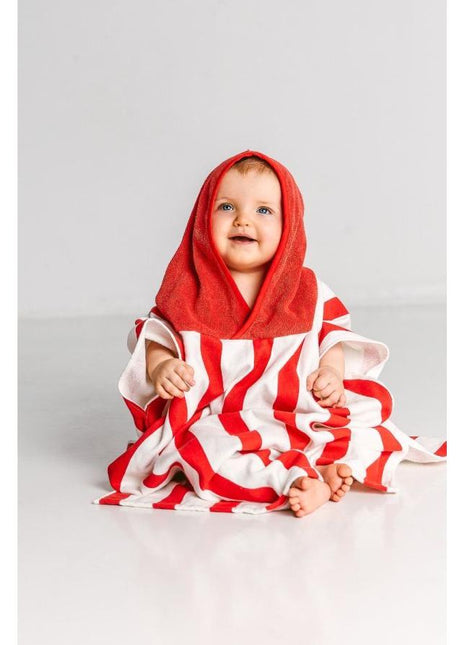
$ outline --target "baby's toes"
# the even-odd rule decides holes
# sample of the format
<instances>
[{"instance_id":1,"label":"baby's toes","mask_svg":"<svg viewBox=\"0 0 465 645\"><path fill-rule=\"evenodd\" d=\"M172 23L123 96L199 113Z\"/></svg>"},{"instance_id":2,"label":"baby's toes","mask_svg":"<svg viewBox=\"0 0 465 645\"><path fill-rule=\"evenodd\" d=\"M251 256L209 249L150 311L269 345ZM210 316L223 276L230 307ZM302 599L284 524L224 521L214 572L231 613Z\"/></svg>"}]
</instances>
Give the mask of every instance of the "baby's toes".
<instances>
[{"instance_id":1,"label":"baby's toes","mask_svg":"<svg viewBox=\"0 0 465 645\"><path fill-rule=\"evenodd\" d=\"M350 490L350 486L346 484L342 484L341 488L344 492L348 492L346 491Z\"/></svg>"},{"instance_id":2,"label":"baby's toes","mask_svg":"<svg viewBox=\"0 0 465 645\"><path fill-rule=\"evenodd\" d=\"M351 476L352 472L351 468L346 464L338 464L337 468L337 472L340 477L345 479Z\"/></svg>"},{"instance_id":3,"label":"baby's toes","mask_svg":"<svg viewBox=\"0 0 465 645\"><path fill-rule=\"evenodd\" d=\"M334 492L330 499L333 501L340 501L345 494L345 491L343 491L341 486L341 488L340 488Z\"/></svg>"},{"instance_id":4,"label":"baby's toes","mask_svg":"<svg viewBox=\"0 0 465 645\"><path fill-rule=\"evenodd\" d=\"M346 477L343 479L344 483L350 487L353 483L353 477Z\"/></svg>"}]
</instances>

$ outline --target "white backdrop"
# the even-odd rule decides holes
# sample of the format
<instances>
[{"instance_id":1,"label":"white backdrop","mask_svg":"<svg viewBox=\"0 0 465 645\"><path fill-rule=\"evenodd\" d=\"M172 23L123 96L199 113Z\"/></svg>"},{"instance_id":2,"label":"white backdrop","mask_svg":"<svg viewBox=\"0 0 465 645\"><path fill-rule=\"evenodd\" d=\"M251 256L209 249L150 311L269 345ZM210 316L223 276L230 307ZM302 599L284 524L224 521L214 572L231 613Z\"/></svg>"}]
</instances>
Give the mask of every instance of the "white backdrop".
<instances>
[{"instance_id":1,"label":"white backdrop","mask_svg":"<svg viewBox=\"0 0 465 645\"><path fill-rule=\"evenodd\" d=\"M299 184L306 205L307 263L350 306L355 304L443 302L445 290L445 5L441 0L334 0L330 2L303 0L162 0L21 0L20 8L19 296L21 317L37 317L106 314L143 314L152 304L167 264L179 244L198 191L209 171L224 159L246 148L261 150L287 166Z\"/></svg>"}]
</instances>

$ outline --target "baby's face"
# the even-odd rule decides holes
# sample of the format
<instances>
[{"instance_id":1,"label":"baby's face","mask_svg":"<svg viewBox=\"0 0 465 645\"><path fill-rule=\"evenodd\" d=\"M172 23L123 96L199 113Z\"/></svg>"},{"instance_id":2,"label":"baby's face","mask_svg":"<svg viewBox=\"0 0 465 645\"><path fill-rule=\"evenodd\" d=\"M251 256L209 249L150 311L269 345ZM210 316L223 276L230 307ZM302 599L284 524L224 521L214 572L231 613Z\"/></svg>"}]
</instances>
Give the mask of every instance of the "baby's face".
<instances>
[{"instance_id":1,"label":"baby's face","mask_svg":"<svg viewBox=\"0 0 465 645\"><path fill-rule=\"evenodd\" d=\"M281 188L277 176L271 172L257 173L254 169L243 175L233 168L224 175L219 188L212 214L212 236L219 253L230 270L244 272L267 268L278 248L282 230ZM253 241L233 239L242 235L248 235Z\"/></svg>"}]
</instances>

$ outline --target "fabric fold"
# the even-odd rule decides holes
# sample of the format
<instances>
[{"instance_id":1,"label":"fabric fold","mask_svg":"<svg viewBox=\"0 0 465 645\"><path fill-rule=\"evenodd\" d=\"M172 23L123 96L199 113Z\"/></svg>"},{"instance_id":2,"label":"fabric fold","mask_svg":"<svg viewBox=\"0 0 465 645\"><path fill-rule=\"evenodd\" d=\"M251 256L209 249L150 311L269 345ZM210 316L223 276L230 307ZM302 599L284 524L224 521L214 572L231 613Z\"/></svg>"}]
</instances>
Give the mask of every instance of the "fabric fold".
<instances>
[{"instance_id":1,"label":"fabric fold","mask_svg":"<svg viewBox=\"0 0 465 645\"><path fill-rule=\"evenodd\" d=\"M352 331L350 313L329 287L318 278L318 292L313 327L306 333L267 339L218 339L192 331L177 332L156 313L137 320L131 335L132 356L120 379L120 391L133 415L139 438L109 466L109 475L114 491L97 499L95 503L162 509L255 514L288 509L287 494L293 482L302 475L322 479L317 467L333 463L346 463L351 467L354 479L365 486L384 493L396 493L395 473L400 461L409 460L424 463L445 461L446 442L438 438L409 436L399 429L391 420L393 401L390 390L377 379L388 358L388 346ZM155 396L146 378L145 343L148 337L164 344L194 368L196 384L182 397L167 401ZM343 408L323 408L305 386L305 379L318 365L321 356L339 340L343 343L346 365L344 385L347 402ZM326 329L329 324L342 329Z\"/></svg>"}]
</instances>

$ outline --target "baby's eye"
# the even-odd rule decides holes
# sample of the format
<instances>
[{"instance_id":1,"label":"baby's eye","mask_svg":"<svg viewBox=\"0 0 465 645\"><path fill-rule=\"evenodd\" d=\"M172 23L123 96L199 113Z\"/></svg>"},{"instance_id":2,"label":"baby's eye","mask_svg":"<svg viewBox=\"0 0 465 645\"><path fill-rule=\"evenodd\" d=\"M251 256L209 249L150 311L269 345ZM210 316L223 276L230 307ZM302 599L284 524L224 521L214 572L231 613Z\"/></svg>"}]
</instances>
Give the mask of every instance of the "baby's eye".
<instances>
[{"instance_id":1,"label":"baby's eye","mask_svg":"<svg viewBox=\"0 0 465 645\"><path fill-rule=\"evenodd\" d=\"M232 205L228 203L225 203L221 204L219 208L222 210L229 210L223 207L231 207L232 209Z\"/></svg>"},{"instance_id":2,"label":"baby's eye","mask_svg":"<svg viewBox=\"0 0 465 645\"><path fill-rule=\"evenodd\" d=\"M270 213L272 212L266 207L261 207L257 210L261 211L259 210L264 210L269 212Z\"/></svg>"}]
</instances>

